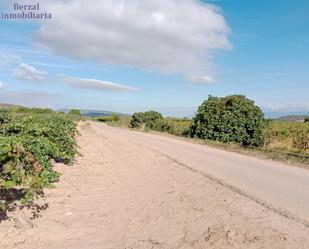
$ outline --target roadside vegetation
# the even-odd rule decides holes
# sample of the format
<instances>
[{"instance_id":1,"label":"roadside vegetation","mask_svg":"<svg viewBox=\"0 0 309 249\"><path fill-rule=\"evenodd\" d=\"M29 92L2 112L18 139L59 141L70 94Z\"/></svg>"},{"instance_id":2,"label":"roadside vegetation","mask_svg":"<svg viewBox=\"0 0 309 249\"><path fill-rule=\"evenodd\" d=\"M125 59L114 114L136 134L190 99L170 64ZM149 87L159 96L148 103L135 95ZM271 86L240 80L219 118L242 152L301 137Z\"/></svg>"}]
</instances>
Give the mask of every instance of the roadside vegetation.
<instances>
[{"instance_id":1,"label":"roadside vegetation","mask_svg":"<svg viewBox=\"0 0 309 249\"><path fill-rule=\"evenodd\" d=\"M283 151L300 154L304 154L309 156L309 123L307 122L299 123L301 122L290 122L274 121L270 121L267 127L264 131L265 143L264 143L267 148Z\"/></svg>"},{"instance_id":2,"label":"roadside vegetation","mask_svg":"<svg viewBox=\"0 0 309 249\"><path fill-rule=\"evenodd\" d=\"M44 189L52 187L52 183L58 181L60 174L54 170L52 161L61 162L70 165L73 161L78 148L75 139L77 132L77 122L71 119L71 116L57 113L49 109L16 107L9 110L0 110L0 209L4 210L13 205L15 200L20 200L22 205L31 203L34 199L43 194Z\"/></svg>"},{"instance_id":3,"label":"roadside vegetation","mask_svg":"<svg viewBox=\"0 0 309 249\"><path fill-rule=\"evenodd\" d=\"M95 117L94 119L99 121L102 122L106 123L111 122L118 122L119 120L119 116L116 114L112 114L112 116L103 116Z\"/></svg>"},{"instance_id":4,"label":"roadside vegetation","mask_svg":"<svg viewBox=\"0 0 309 249\"><path fill-rule=\"evenodd\" d=\"M258 106L254 105L254 102L241 95L233 95L221 98L209 96L208 100L204 101L198 109L196 116L193 119L189 134L191 137L195 137L203 139L208 139L228 143L234 143L246 146L260 146L264 143L263 130L266 126L266 121L263 112Z\"/></svg>"},{"instance_id":5,"label":"roadside vegetation","mask_svg":"<svg viewBox=\"0 0 309 249\"><path fill-rule=\"evenodd\" d=\"M81 114L80 110L76 109L73 109L69 111L68 114L69 115L77 116L81 116Z\"/></svg>"},{"instance_id":6,"label":"roadside vegetation","mask_svg":"<svg viewBox=\"0 0 309 249\"><path fill-rule=\"evenodd\" d=\"M223 98L219 98L211 96L198 108L196 115L193 119L164 117L159 112L153 111L134 113L131 117L125 116L120 116L116 119L112 117L104 117L103 121L112 126L137 129L143 131L155 131L167 133L188 139L192 141L246 154L304 165L309 165L309 127L308 118L303 122L294 122L266 120L262 111L254 102L240 95L232 95Z\"/></svg>"}]
</instances>

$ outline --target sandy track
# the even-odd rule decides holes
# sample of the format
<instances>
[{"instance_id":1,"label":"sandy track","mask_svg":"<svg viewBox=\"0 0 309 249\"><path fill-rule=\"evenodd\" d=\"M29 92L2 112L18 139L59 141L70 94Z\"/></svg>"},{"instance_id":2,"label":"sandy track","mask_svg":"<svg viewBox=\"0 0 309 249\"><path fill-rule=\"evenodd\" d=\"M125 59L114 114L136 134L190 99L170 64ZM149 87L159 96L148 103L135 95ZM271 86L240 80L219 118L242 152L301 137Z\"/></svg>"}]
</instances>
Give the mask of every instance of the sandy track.
<instances>
[{"instance_id":1,"label":"sandy track","mask_svg":"<svg viewBox=\"0 0 309 249\"><path fill-rule=\"evenodd\" d=\"M99 134L112 133L130 141L151 149L164 155L190 169L206 176L223 184L238 193L240 193L278 212L289 216L290 218L298 220L309 226L309 170L304 168L296 167L292 167L286 164L269 160L265 160L248 156L233 152L226 151L207 146L189 142L177 137L172 138L160 134L152 134L123 129L117 129L98 123L93 123L92 126Z\"/></svg>"},{"instance_id":2,"label":"sandy track","mask_svg":"<svg viewBox=\"0 0 309 249\"><path fill-rule=\"evenodd\" d=\"M30 211L16 211L14 215L21 218L0 223L0 248L84 249L82 248L105 249L111 248L120 249L177 248L181 249L196 248L309 248L309 228L275 213L241 195L235 193L198 173L184 167L163 155L111 132L98 132L93 123L82 123L80 127L81 135L78 140L83 155L72 168L61 165L56 165L63 175L56 189L48 190L45 201L49 203L49 207L41 213L42 217L31 221L32 227L23 223Z\"/></svg>"}]
</instances>

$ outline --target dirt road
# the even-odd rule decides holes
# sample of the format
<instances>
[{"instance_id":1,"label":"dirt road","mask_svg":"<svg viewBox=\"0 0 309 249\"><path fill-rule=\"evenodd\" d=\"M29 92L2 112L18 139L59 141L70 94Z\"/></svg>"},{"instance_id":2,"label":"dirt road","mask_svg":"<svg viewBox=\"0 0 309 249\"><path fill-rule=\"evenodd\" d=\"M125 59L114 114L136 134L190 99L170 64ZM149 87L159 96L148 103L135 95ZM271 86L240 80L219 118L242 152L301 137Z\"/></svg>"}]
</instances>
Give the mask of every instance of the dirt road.
<instances>
[{"instance_id":1,"label":"dirt road","mask_svg":"<svg viewBox=\"0 0 309 249\"><path fill-rule=\"evenodd\" d=\"M56 189L47 190L45 200L50 206L41 213L41 217L28 221L31 210L16 211L10 215L18 218L0 222L0 248L84 249L137 249L160 248L172 249L207 248L305 248L309 248L309 228L296 220L288 219L248 198L210 179L206 174L212 174L208 165L214 157L218 159L214 166L219 167L223 160L228 159L233 168L242 158L248 167L257 160L230 153L219 151L206 147L200 158L204 158L204 168L197 165L197 159L192 160L192 164L173 154L169 150L173 149L183 156L190 156L190 150L180 141L158 136L158 140L153 139L154 135L140 134L108 127L101 124L88 122L80 124L81 135L78 139L82 156L77 158L76 164L72 167L61 165L56 166L63 175ZM189 144L192 151L199 145ZM279 164L268 167L279 168ZM265 165L273 165L264 161ZM153 143L147 142L151 138Z\"/></svg>"},{"instance_id":2,"label":"dirt road","mask_svg":"<svg viewBox=\"0 0 309 249\"><path fill-rule=\"evenodd\" d=\"M277 162L255 158L213 148L208 146L190 143L182 140L169 138L163 136L107 127L102 125L93 125L97 133L104 134L110 132L123 138L153 150L174 160L186 167L212 178L262 204L279 212L301 221L309 226L309 169L293 167Z\"/></svg>"}]
</instances>

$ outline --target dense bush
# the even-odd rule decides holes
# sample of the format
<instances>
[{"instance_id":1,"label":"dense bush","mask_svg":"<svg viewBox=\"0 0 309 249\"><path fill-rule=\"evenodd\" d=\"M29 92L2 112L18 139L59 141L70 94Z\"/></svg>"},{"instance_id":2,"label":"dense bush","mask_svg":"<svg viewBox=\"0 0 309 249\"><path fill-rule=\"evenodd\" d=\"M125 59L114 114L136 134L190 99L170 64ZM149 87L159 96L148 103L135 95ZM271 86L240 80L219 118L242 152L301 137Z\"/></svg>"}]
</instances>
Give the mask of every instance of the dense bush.
<instances>
[{"instance_id":1,"label":"dense bush","mask_svg":"<svg viewBox=\"0 0 309 249\"><path fill-rule=\"evenodd\" d=\"M306 117L304 121L305 123L309 123L309 117Z\"/></svg>"},{"instance_id":2,"label":"dense bush","mask_svg":"<svg viewBox=\"0 0 309 249\"><path fill-rule=\"evenodd\" d=\"M115 113L113 113L112 116L112 120L113 122L117 122L119 120L119 116Z\"/></svg>"},{"instance_id":3,"label":"dense bush","mask_svg":"<svg viewBox=\"0 0 309 249\"><path fill-rule=\"evenodd\" d=\"M70 110L68 114L70 115L81 116L81 114L80 110L76 109L71 109L73 110Z\"/></svg>"},{"instance_id":4,"label":"dense bush","mask_svg":"<svg viewBox=\"0 0 309 249\"><path fill-rule=\"evenodd\" d=\"M143 125L148 128L152 129L157 121L163 119L163 117L161 113L154 111L148 111L146 112L142 112L134 113L131 120L130 125L133 128L139 128L143 126Z\"/></svg>"},{"instance_id":5,"label":"dense bush","mask_svg":"<svg viewBox=\"0 0 309 249\"><path fill-rule=\"evenodd\" d=\"M184 135L188 135L189 130L191 122L191 120L189 119L169 118L163 118L162 114L158 112L154 111L150 111L146 112L140 112L134 113L131 119L130 123L130 127L133 128L137 128L144 127L144 128L153 130L161 132L166 132L171 134L183 136Z\"/></svg>"},{"instance_id":6,"label":"dense bush","mask_svg":"<svg viewBox=\"0 0 309 249\"><path fill-rule=\"evenodd\" d=\"M33 113L15 111L0 111L0 190L22 189L25 195L22 202L28 202L43 191L43 189L50 186L50 184L58 179L59 174L53 170L51 160L61 161L67 164L71 163L77 150L77 145L75 141L75 137L77 132L75 122L69 119L64 115L52 113L47 115L43 110L43 114L36 114L41 112L37 110Z\"/></svg>"},{"instance_id":7,"label":"dense bush","mask_svg":"<svg viewBox=\"0 0 309 249\"><path fill-rule=\"evenodd\" d=\"M135 113L133 114L131 119L130 126L132 128L140 128L144 122L143 117L144 119L144 113L140 112Z\"/></svg>"},{"instance_id":8,"label":"dense bush","mask_svg":"<svg viewBox=\"0 0 309 249\"><path fill-rule=\"evenodd\" d=\"M190 136L205 139L218 140L216 141L237 143L244 145L261 146L263 143L263 129L266 124L263 113L259 107L255 105L253 101L248 99L244 96L240 95L233 95L221 98L209 96L208 100L204 101L198 109L196 116L193 118L193 122L190 128Z\"/></svg>"}]
</instances>

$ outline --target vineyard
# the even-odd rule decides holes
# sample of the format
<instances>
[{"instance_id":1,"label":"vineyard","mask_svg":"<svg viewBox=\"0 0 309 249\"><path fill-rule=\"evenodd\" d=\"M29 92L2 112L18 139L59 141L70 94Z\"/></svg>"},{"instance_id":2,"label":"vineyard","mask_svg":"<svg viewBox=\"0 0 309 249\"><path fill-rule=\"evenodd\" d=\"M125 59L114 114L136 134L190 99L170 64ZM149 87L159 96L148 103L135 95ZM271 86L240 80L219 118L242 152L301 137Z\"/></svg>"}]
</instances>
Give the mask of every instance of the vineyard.
<instances>
[{"instance_id":1,"label":"vineyard","mask_svg":"<svg viewBox=\"0 0 309 249\"><path fill-rule=\"evenodd\" d=\"M30 202L37 197L43 194L43 189L52 187L52 183L56 182L59 178L60 174L53 169L52 161L58 162L62 162L69 165L73 162L75 154L77 153L77 145L75 141L75 136L77 135L76 122L72 120L65 115L55 113L47 109L41 109L13 108L12 110L0 110L0 207L3 211L7 208L9 202L4 198L5 194L12 194L17 191L21 193L21 203L25 204Z\"/></svg>"},{"instance_id":2,"label":"vineyard","mask_svg":"<svg viewBox=\"0 0 309 249\"><path fill-rule=\"evenodd\" d=\"M298 153L302 154L309 155L309 122L289 122L275 121L271 121L268 125L264 132L265 138L265 146L270 149L281 150L289 152Z\"/></svg>"}]
</instances>

